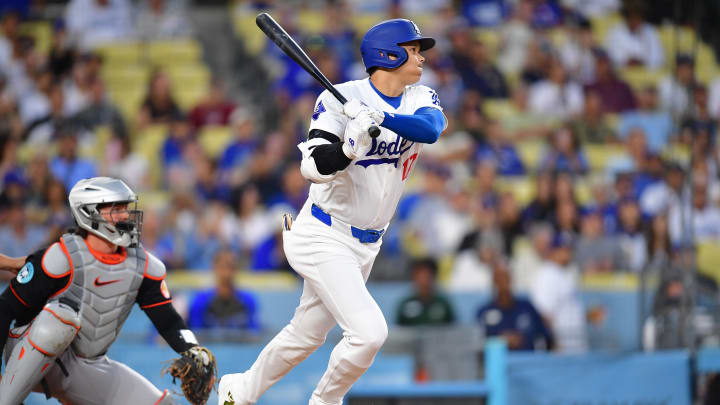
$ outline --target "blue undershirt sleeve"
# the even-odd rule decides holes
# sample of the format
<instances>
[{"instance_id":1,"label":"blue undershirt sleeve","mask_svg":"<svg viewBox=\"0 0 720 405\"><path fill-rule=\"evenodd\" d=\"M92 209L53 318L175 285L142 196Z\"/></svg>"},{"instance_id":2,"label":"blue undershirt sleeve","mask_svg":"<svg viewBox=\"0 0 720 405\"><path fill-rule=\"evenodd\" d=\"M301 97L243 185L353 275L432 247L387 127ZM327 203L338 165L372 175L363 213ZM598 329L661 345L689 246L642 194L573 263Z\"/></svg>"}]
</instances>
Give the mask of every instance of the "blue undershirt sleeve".
<instances>
[{"instance_id":1,"label":"blue undershirt sleeve","mask_svg":"<svg viewBox=\"0 0 720 405\"><path fill-rule=\"evenodd\" d=\"M391 130L406 139L416 142L431 144L437 141L441 133L445 127L445 117L441 111L432 107L421 107L413 115L399 114L392 114L385 112L385 117L381 125L386 128Z\"/></svg>"}]
</instances>

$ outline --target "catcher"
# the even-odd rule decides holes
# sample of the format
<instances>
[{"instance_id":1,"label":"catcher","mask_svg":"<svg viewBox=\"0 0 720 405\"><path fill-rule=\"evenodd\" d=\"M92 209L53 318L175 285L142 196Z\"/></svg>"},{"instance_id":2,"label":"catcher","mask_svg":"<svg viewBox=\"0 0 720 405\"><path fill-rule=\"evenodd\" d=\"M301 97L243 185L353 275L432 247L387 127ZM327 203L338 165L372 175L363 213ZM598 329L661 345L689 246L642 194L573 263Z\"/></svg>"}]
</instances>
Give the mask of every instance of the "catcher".
<instances>
[{"instance_id":1,"label":"catcher","mask_svg":"<svg viewBox=\"0 0 720 405\"><path fill-rule=\"evenodd\" d=\"M165 405L174 403L166 389L163 393L142 376L125 365L107 358L106 352L117 337L134 303L138 303L173 350L183 355L167 369L172 376L182 379L185 396L194 404L204 404L213 388L216 373L214 357L210 351L200 346L193 334L171 304L171 297L165 282L165 267L160 260L145 251L139 243L143 213L137 210L137 195L121 180L103 177L80 180L69 193L70 209L80 230L62 235L58 242L28 256L14 278L0 297L0 350L4 349L5 368L0 381L0 405L19 405L33 389L68 404ZM0 266L12 271L14 259L3 257ZM16 325L9 330L13 319Z\"/></svg>"}]
</instances>

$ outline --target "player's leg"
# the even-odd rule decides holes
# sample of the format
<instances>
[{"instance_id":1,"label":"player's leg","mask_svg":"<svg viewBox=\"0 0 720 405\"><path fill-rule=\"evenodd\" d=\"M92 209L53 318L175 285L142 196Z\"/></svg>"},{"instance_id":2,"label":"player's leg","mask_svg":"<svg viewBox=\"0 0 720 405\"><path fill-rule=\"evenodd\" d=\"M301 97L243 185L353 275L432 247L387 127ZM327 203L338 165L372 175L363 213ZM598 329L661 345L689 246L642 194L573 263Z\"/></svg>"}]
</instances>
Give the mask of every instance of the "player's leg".
<instances>
[{"instance_id":1,"label":"player's leg","mask_svg":"<svg viewBox=\"0 0 720 405\"><path fill-rule=\"evenodd\" d=\"M258 401L261 395L294 367L306 358L325 342L326 336L336 323L329 311L325 308L318 296L309 284L305 282L300 302L290 323L269 342L262 351L250 369L244 373L229 374L221 378L218 390L220 404L224 405L226 401L233 405L239 405L252 404Z\"/></svg>"},{"instance_id":2,"label":"player's leg","mask_svg":"<svg viewBox=\"0 0 720 405\"><path fill-rule=\"evenodd\" d=\"M57 366L47 378L53 396L63 401L75 404L94 405L117 405L138 404L173 405L174 403L167 391L161 391L144 377L124 364L110 359L106 356L94 359L81 359L69 351L60 358L68 374L64 376Z\"/></svg>"},{"instance_id":3,"label":"player's leg","mask_svg":"<svg viewBox=\"0 0 720 405\"><path fill-rule=\"evenodd\" d=\"M79 328L79 318L77 312L68 305L53 302L46 305L33 321L31 325L23 331L22 335L12 339L12 345L6 349L6 367L0 385L0 405L16 405L22 402L54 367L57 355L63 353L75 337Z\"/></svg>"},{"instance_id":4,"label":"player's leg","mask_svg":"<svg viewBox=\"0 0 720 405\"><path fill-rule=\"evenodd\" d=\"M341 404L343 398L352 386L370 366L387 336L388 331L385 319L379 307L366 288L365 284L377 250L360 247L355 243L355 256L351 258L326 254L315 256L317 272L316 276L310 279L314 288L319 291L320 298L344 331L343 338L334 348L326 371L321 379L310 400L310 405Z\"/></svg>"}]
</instances>

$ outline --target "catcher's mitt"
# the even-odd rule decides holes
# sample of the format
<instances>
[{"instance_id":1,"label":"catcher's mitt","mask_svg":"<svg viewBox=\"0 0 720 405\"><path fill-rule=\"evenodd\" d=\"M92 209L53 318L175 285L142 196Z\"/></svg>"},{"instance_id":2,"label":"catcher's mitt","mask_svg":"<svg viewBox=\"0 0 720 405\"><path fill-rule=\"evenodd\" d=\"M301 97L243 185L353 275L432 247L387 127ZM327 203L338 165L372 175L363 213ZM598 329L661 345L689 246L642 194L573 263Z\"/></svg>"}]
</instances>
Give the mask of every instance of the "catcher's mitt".
<instances>
[{"instance_id":1,"label":"catcher's mitt","mask_svg":"<svg viewBox=\"0 0 720 405\"><path fill-rule=\"evenodd\" d=\"M173 378L173 384L176 378L181 380L181 387L184 395L191 404L196 405L204 405L215 386L215 377L217 373L216 361L214 356L209 349L199 346L195 346L181 354L181 357L174 360L171 365L163 370L163 373L169 373Z\"/></svg>"}]
</instances>

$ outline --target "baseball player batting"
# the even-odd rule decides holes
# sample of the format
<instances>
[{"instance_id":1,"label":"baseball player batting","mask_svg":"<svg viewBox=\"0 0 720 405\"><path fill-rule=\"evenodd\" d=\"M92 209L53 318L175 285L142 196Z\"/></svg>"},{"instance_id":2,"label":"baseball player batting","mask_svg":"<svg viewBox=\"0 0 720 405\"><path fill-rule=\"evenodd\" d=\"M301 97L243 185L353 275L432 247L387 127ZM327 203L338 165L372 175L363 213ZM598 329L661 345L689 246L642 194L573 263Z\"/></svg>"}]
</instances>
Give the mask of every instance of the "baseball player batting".
<instances>
[{"instance_id":1,"label":"baseball player batting","mask_svg":"<svg viewBox=\"0 0 720 405\"><path fill-rule=\"evenodd\" d=\"M417 83L421 76L424 58L420 53L434 46L436 40L422 36L414 22L404 19L383 21L369 29L361 42L361 53L369 78L337 85L338 90L349 100L343 107L327 90L319 95L312 115L308 140L298 145L302 153L301 169L303 176L312 182L308 199L294 223L287 221L283 235L285 252L290 264L304 279L303 293L293 319L264 349L248 372L224 375L219 384L219 405L243 405L256 403L264 392L320 346L336 323L342 327L344 336L332 352L328 367L309 400L310 405L339 405L355 381L370 367L388 332L383 314L365 286L384 233L399 201L403 187L413 169L423 144L435 143L447 124L435 91ZM381 133L375 140L368 135L369 127L381 125Z\"/></svg>"},{"instance_id":2,"label":"baseball player batting","mask_svg":"<svg viewBox=\"0 0 720 405\"><path fill-rule=\"evenodd\" d=\"M142 376L125 365L109 359L105 354L118 335L135 302L144 310L162 336L175 351L190 356L203 356L194 336L171 304L171 297L165 282L165 267L160 260L145 251L139 243L143 212L129 209L129 204L137 204L137 195L121 180L104 177L80 180L69 193L70 208L80 231L63 234L58 242L27 257L23 266L0 297L0 353L4 349L5 368L0 383L0 405L19 405L34 388L69 404L113 405L142 404L168 405L174 403L166 391L162 392ZM10 262L2 266L11 270L14 265ZM8 330L13 319L16 327Z\"/></svg>"}]
</instances>

